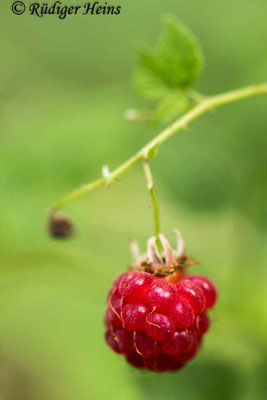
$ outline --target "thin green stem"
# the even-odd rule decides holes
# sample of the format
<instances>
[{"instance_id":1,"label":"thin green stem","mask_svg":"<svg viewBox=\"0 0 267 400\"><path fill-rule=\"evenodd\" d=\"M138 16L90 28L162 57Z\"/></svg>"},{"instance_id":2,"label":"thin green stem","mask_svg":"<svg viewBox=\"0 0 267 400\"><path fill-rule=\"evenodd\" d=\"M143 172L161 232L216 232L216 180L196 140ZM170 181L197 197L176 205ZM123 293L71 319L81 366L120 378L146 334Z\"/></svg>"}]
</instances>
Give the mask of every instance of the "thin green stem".
<instances>
[{"instance_id":1,"label":"thin green stem","mask_svg":"<svg viewBox=\"0 0 267 400\"><path fill-rule=\"evenodd\" d=\"M147 187L150 194L153 208L154 220L154 227L156 240L156 244L158 248L159 252L161 249L161 245L159 237L160 229L160 228L159 208L156 196L152 173L149 163L149 161L145 158L143 159L144 173L147 184Z\"/></svg>"},{"instance_id":2,"label":"thin green stem","mask_svg":"<svg viewBox=\"0 0 267 400\"><path fill-rule=\"evenodd\" d=\"M195 106L189 111L161 132L134 155L119 167L109 174L109 176L84 185L65 196L53 204L50 211L56 211L76 199L89 192L94 190L99 187L109 185L136 163L147 157L148 152L155 146L162 144L164 142L178 131L187 127L188 123L196 119L200 116L214 109L230 103L245 99L251 97L267 94L267 84L263 83L263 84L254 85L213 96L205 97Z\"/></svg>"}]
</instances>

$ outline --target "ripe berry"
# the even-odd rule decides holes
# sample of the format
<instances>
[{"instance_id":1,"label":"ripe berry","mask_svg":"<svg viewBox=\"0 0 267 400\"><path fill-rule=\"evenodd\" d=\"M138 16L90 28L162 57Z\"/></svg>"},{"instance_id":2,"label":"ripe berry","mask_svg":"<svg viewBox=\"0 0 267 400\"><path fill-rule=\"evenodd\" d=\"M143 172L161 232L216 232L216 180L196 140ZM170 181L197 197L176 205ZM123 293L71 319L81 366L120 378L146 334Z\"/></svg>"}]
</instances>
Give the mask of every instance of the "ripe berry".
<instances>
[{"instance_id":1,"label":"ripe berry","mask_svg":"<svg viewBox=\"0 0 267 400\"><path fill-rule=\"evenodd\" d=\"M133 350L133 346L132 333L129 332L125 329L121 328L121 329L107 331L106 334L106 338L107 342L110 346L115 352L120 353L126 354L132 351Z\"/></svg>"},{"instance_id":2,"label":"ripe berry","mask_svg":"<svg viewBox=\"0 0 267 400\"><path fill-rule=\"evenodd\" d=\"M130 364L137 368L144 368L145 366L144 360L143 356L139 355L140 354L135 351L134 351L129 354L128 354L126 358L129 364Z\"/></svg>"},{"instance_id":3,"label":"ripe berry","mask_svg":"<svg viewBox=\"0 0 267 400\"><path fill-rule=\"evenodd\" d=\"M122 321L120 315L120 304L119 307L115 307L113 308L110 306L109 305L106 311L106 321L109 321L111 325L115 328L123 327L122 326Z\"/></svg>"},{"instance_id":4,"label":"ripe berry","mask_svg":"<svg viewBox=\"0 0 267 400\"><path fill-rule=\"evenodd\" d=\"M160 354L150 359L145 361L145 366L150 370L155 372L159 372L172 371L180 369L183 365L183 363L176 359L176 358L164 353L160 353Z\"/></svg>"},{"instance_id":5,"label":"ripe berry","mask_svg":"<svg viewBox=\"0 0 267 400\"><path fill-rule=\"evenodd\" d=\"M162 347L165 353L172 355L177 355L188 352L192 346L194 342L194 337L192 333L186 330L187 331L176 331L167 341L163 342Z\"/></svg>"},{"instance_id":6,"label":"ripe berry","mask_svg":"<svg viewBox=\"0 0 267 400\"><path fill-rule=\"evenodd\" d=\"M147 318L145 329L145 334L146 332L147 336L156 341L162 341L167 339L175 330L175 329L174 325L172 321L167 315L155 313L151 313Z\"/></svg>"},{"instance_id":7,"label":"ripe berry","mask_svg":"<svg viewBox=\"0 0 267 400\"><path fill-rule=\"evenodd\" d=\"M175 302L169 312L175 325L177 329L184 329L192 327L194 323L195 318L193 309L191 305L183 297L177 296Z\"/></svg>"},{"instance_id":8,"label":"ripe berry","mask_svg":"<svg viewBox=\"0 0 267 400\"><path fill-rule=\"evenodd\" d=\"M179 296L180 296L187 300L188 302L192 307L195 314L201 313L205 308L205 297L203 292L200 286L192 282L188 279L184 279L177 283L177 287Z\"/></svg>"},{"instance_id":9,"label":"ripe berry","mask_svg":"<svg viewBox=\"0 0 267 400\"><path fill-rule=\"evenodd\" d=\"M192 259L188 259L183 253L184 246L178 246L178 251L172 251L166 239L162 235L160 236L166 256L162 257L157 251L154 238L149 240L148 255L138 260L131 271L120 275L114 282L108 296L105 320L107 329L106 336L107 343L115 352L125 355L127 362L137 368L147 369L156 372L173 371L182 368L187 362L195 357L201 345L203 336L209 330L210 322L206 310L215 304L217 297L217 291L210 279L197 275L189 275L186 269L187 263L192 265Z\"/></svg>"},{"instance_id":10,"label":"ripe berry","mask_svg":"<svg viewBox=\"0 0 267 400\"><path fill-rule=\"evenodd\" d=\"M160 342L155 341L150 339L144 332L136 332L134 335L134 345L136 352L140 355L145 359L151 358L152 357L160 353L161 349Z\"/></svg>"},{"instance_id":11,"label":"ripe berry","mask_svg":"<svg viewBox=\"0 0 267 400\"><path fill-rule=\"evenodd\" d=\"M172 284L164 280L155 280L152 284L148 289L146 295L146 301L151 307L155 307L156 310L160 312L164 312L168 310L173 304L177 296L177 291L176 287Z\"/></svg>"},{"instance_id":12,"label":"ripe berry","mask_svg":"<svg viewBox=\"0 0 267 400\"><path fill-rule=\"evenodd\" d=\"M206 308L210 308L211 307L215 304L217 297L217 290L212 281L209 279L203 276L199 275L188 275L190 276L186 277L194 283L198 284L201 288L205 296Z\"/></svg>"},{"instance_id":13,"label":"ripe berry","mask_svg":"<svg viewBox=\"0 0 267 400\"><path fill-rule=\"evenodd\" d=\"M122 319L124 327L130 331L141 331L145 329L146 319L147 316L149 312L149 308L145 305L141 303L130 303L132 304L128 304L123 307L122 315Z\"/></svg>"},{"instance_id":14,"label":"ripe berry","mask_svg":"<svg viewBox=\"0 0 267 400\"><path fill-rule=\"evenodd\" d=\"M180 354L176 357L179 362L183 362L184 363L194 358L199 350L201 346L201 339L200 339L196 336L194 336L194 342L188 350L188 351L185 352Z\"/></svg>"},{"instance_id":15,"label":"ripe berry","mask_svg":"<svg viewBox=\"0 0 267 400\"><path fill-rule=\"evenodd\" d=\"M203 313L198 315L197 315L195 320L194 329L197 335L200 336L201 336L207 332L209 328L210 324L210 323L209 319L205 313Z\"/></svg>"},{"instance_id":16,"label":"ripe berry","mask_svg":"<svg viewBox=\"0 0 267 400\"><path fill-rule=\"evenodd\" d=\"M133 302L138 301L143 298L147 289L154 279L152 275L139 271L132 272L126 273L124 277L122 277L119 283L119 291L122 296L129 302Z\"/></svg>"}]
</instances>

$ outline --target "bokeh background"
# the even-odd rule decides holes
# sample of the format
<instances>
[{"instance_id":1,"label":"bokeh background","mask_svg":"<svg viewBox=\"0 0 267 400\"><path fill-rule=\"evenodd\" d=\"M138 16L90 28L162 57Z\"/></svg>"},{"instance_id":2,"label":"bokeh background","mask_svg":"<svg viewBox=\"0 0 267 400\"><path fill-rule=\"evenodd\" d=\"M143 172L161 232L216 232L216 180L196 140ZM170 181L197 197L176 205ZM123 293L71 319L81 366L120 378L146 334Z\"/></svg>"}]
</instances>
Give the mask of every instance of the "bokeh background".
<instances>
[{"instance_id":1,"label":"bokeh background","mask_svg":"<svg viewBox=\"0 0 267 400\"><path fill-rule=\"evenodd\" d=\"M152 212L141 166L137 165L108 190L100 189L64 209L76 222L76 235L69 241L51 240L46 231L46 213L50 204L61 195L81 184L99 177L103 163L115 168L157 133L163 127L129 122L122 117L126 109L145 105L132 88L132 72L136 61L135 46L139 41L154 45L161 27L161 16L165 13L173 13L192 29L199 38L205 54L205 69L195 88L204 93L211 94L266 80L267 4L265 0L203 1L185 0L121 0L122 12L119 16L70 17L63 21L51 16L42 18L12 15L10 8L11 1L1 2L0 29L1 47L0 82L0 400L83 400L87 399L132 400L160 399L177 400L259 400L267 397L266 359L267 355L266 286L266 222L267 98L255 98L225 107L192 123L188 132L180 132L161 147L157 157L152 163L161 210L163 231L174 245L173 228L177 227L183 232L189 253L202 263L194 269L213 278L219 289L220 297L216 310L211 313L213 324L200 355L183 370L176 374L155 375L134 370L106 346L103 339L103 317L106 293L113 279L125 270L130 262L128 243L130 237L137 238L144 251L147 239L153 232Z\"/></svg>"}]
</instances>

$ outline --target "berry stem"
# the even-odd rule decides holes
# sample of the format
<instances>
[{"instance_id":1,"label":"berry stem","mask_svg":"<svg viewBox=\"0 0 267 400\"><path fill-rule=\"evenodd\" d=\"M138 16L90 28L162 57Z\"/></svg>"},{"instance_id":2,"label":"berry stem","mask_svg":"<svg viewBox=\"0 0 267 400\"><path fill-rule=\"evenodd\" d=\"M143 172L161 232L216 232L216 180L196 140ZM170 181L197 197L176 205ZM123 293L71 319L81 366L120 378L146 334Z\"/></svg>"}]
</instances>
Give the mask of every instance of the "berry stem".
<instances>
[{"instance_id":1,"label":"berry stem","mask_svg":"<svg viewBox=\"0 0 267 400\"><path fill-rule=\"evenodd\" d=\"M164 142L172 136L178 131L187 127L188 123L196 119L200 116L208 112L224 105L251 97L267 94L267 83L261 83L263 84L254 85L231 91L217 95L205 97L201 97L199 103L186 113L166 128L153 139L149 142L139 151L120 166L112 172L110 172L109 176L84 185L66 195L53 204L50 211L57 211L74 200L89 192L94 190L99 187L104 186L108 186L135 164L147 157L148 152L156 146L158 146Z\"/></svg>"},{"instance_id":2,"label":"berry stem","mask_svg":"<svg viewBox=\"0 0 267 400\"><path fill-rule=\"evenodd\" d=\"M154 225L156 241L156 244L159 251L161 250L161 244L159 236L160 232L160 223L159 212L159 208L156 196L152 173L149 162L147 158L143 158L143 162L145 178L147 183L147 187L149 191L151 197L153 209L154 219Z\"/></svg>"}]
</instances>

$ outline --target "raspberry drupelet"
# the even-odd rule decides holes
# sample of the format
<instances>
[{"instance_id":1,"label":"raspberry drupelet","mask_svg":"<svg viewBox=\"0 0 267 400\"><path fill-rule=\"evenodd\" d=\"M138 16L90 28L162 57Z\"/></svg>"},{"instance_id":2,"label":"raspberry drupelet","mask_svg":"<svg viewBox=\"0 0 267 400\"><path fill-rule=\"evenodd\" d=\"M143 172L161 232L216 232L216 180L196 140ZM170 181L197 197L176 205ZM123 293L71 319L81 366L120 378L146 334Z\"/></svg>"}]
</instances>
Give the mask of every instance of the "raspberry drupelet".
<instances>
[{"instance_id":1,"label":"raspberry drupelet","mask_svg":"<svg viewBox=\"0 0 267 400\"><path fill-rule=\"evenodd\" d=\"M210 321L207 315L207 310L214 306L217 299L217 290L211 280L203 276L187 273L187 267L194 264L194 261L185 255L185 245L180 233L176 231L178 242L178 249L173 251L165 237L161 234L159 235L163 248L163 255L159 254L155 237L149 238L146 256L140 257L136 242L132 244L134 262L130 272L123 273L114 282L108 295L105 321L106 325L106 342L114 351L125 356L128 362L135 367L150 370L155 372L174 371L184 367L187 362L195 357L202 343L203 336L208 330L210 326Z\"/></svg>"}]
</instances>

